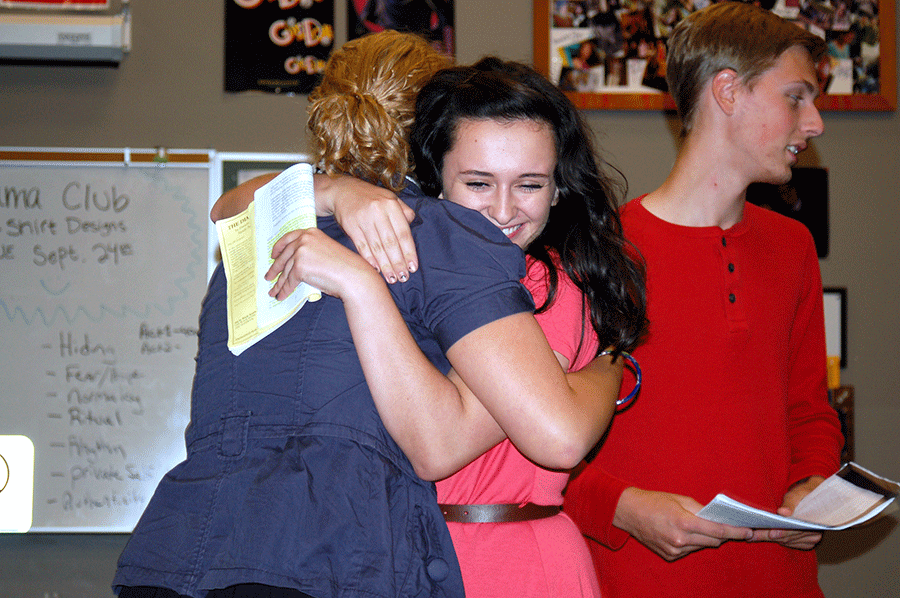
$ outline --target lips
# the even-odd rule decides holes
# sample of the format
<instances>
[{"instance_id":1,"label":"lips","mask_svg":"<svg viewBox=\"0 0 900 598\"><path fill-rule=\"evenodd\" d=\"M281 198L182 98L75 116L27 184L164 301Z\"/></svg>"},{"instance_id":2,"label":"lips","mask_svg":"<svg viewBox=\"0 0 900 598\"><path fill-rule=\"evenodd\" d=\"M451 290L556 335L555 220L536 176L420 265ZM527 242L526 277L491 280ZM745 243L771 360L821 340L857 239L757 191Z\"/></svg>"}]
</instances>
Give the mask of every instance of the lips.
<instances>
[{"instance_id":1,"label":"lips","mask_svg":"<svg viewBox=\"0 0 900 598\"><path fill-rule=\"evenodd\" d=\"M501 228L502 232L510 239L523 225L521 224L510 227L505 227Z\"/></svg>"},{"instance_id":2,"label":"lips","mask_svg":"<svg viewBox=\"0 0 900 598\"><path fill-rule=\"evenodd\" d=\"M805 142L787 146L788 151L796 156L801 152L805 150L807 146Z\"/></svg>"}]
</instances>

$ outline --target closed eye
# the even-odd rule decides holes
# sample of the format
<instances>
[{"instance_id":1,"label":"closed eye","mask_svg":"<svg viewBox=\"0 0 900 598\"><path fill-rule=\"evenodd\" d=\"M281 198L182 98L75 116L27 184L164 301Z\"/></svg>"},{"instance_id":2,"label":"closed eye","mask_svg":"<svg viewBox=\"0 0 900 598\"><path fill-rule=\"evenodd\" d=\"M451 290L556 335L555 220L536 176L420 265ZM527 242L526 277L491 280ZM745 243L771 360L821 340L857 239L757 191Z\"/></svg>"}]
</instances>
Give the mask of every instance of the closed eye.
<instances>
[{"instance_id":1,"label":"closed eye","mask_svg":"<svg viewBox=\"0 0 900 598\"><path fill-rule=\"evenodd\" d=\"M469 181L464 184L468 187L474 189L479 189L488 187L488 183L481 181Z\"/></svg>"}]
</instances>

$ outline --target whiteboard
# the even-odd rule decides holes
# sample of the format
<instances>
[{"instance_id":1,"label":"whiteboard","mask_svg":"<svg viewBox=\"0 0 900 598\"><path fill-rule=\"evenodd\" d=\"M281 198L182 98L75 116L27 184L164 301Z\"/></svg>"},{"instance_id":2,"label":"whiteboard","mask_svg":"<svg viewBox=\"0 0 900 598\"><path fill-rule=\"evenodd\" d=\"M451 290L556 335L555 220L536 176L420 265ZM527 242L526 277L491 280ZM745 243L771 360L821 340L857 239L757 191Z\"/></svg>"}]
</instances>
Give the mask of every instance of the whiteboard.
<instances>
[{"instance_id":1,"label":"whiteboard","mask_svg":"<svg viewBox=\"0 0 900 598\"><path fill-rule=\"evenodd\" d=\"M33 446L33 507L28 524L0 520L0 531L67 532L131 532L162 475L184 458L184 430L189 420L189 402L197 343L198 316L207 281L208 209L211 188L212 151L0 148L0 378L0 436L9 488L24 488L14 483L28 462L10 439L28 438ZM0 510L6 497L0 490Z\"/></svg>"}]
</instances>

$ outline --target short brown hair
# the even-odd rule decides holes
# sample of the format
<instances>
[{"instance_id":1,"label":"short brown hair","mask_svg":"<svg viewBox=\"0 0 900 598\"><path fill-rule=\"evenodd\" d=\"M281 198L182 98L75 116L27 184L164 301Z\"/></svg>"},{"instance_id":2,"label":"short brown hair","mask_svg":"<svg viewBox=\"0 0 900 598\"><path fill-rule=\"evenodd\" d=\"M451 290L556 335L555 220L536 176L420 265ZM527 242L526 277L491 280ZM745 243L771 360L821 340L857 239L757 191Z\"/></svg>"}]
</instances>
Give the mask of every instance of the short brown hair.
<instances>
[{"instance_id":1,"label":"short brown hair","mask_svg":"<svg viewBox=\"0 0 900 598\"><path fill-rule=\"evenodd\" d=\"M780 17L769 11L747 3L729 0L711 5L689 15L676 26L668 41L666 80L681 118L683 134L691 129L700 92L714 75L724 69L733 69L747 86L751 87L757 78L772 66L784 51L794 46L800 46L806 49L815 63L825 56L827 46L823 39Z\"/></svg>"},{"instance_id":2,"label":"short brown hair","mask_svg":"<svg viewBox=\"0 0 900 598\"><path fill-rule=\"evenodd\" d=\"M408 141L408 134L414 118L414 102L417 93L435 72L449 65L449 59L439 53L424 39L412 34L387 30L347 42L331 56L325 68L322 81L310 95L308 126L317 144L317 158L329 175L350 174L384 186L396 191L403 188L406 176L413 168Z\"/></svg>"}]
</instances>

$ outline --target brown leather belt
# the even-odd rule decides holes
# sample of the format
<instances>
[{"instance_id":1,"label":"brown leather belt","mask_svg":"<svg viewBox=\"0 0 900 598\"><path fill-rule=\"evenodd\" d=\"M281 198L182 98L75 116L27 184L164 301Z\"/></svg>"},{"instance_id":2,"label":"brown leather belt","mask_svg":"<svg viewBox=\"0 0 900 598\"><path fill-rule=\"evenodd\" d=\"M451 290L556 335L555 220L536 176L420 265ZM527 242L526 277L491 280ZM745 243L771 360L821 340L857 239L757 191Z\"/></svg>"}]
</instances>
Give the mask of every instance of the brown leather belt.
<instances>
[{"instance_id":1,"label":"brown leather belt","mask_svg":"<svg viewBox=\"0 0 900 598\"><path fill-rule=\"evenodd\" d=\"M556 515L561 512L561 507L557 505L537 505L530 502L523 505L513 504L474 504L462 505L438 504L447 522L472 523L494 523L517 522L542 519Z\"/></svg>"}]
</instances>

